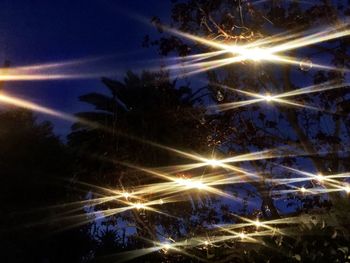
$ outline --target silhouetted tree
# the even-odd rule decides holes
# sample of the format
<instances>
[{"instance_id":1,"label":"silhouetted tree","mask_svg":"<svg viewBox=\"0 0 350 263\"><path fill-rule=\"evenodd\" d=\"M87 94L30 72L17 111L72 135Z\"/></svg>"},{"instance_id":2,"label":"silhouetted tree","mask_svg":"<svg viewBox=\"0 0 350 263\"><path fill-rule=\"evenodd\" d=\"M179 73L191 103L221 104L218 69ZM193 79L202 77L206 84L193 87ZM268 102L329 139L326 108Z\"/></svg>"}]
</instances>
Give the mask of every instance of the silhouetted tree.
<instances>
[{"instance_id":1,"label":"silhouetted tree","mask_svg":"<svg viewBox=\"0 0 350 263\"><path fill-rule=\"evenodd\" d=\"M94 92L80 96L79 100L95 107L90 111L77 113L85 122L75 122L68 137L68 144L72 153L53 135L51 125L45 122L38 124L30 113L23 111L8 111L0 114L0 132L2 184L6 188L1 194L5 216L0 219L4 228L5 260L22 262L26 260L55 262L112 261L122 259L117 253L151 246L160 239L169 237L184 244L192 238L208 236L208 242L197 246L187 245L184 254L165 249L134 260L138 262L151 261L173 262L196 261L196 256L219 262L346 262L349 257L349 201L344 192L310 196L301 193L283 194L283 190L293 190L294 186L286 184L274 184L276 178L291 178L296 172L286 167L318 172L324 175L342 173L349 170L349 91L347 86L316 93L306 93L292 99L299 105L313 105L309 108L295 107L273 101L268 105L252 104L212 114L204 111L205 105L200 98L209 94L208 102L219 108L225 104L247 99L245 91L257 94L281 94L310 85L344 83L347 77L345 68L349 66L348 44L350 40L346 37L333 40L325 44L315 44L299 51L291 50L283 54L292 57L302 57L299 67L293 64L274 64L245 59L239 62L207 71L206 94L200 93L206 89L200 88L195 92L187 85L177 85L186 81L171 81L168 71L144 72L138 75L128 71L123 81L102 78L108 92ZM319 25L335 26L349 14L349 8L340 2L322 0L306 3L299 1L184 0L172 2L172 28L220 43L244 45L282 33L295 31L305 34ZM110 210L127 205L116 198L105 202L98 199L125 191L132 192L135 187L164 181L136 168L141 167L157 168L190 162L159 146L160 144L208 156L214 151L216 156L234 157L240 154L277 148L281 157L236 163L240 167L259 174L259 180L222 187L243 202L234 211L230 203L217 205L220 199L195 191L186 192L189 202L160 203L162 215L141 209L133 209L107 217ZM306 221L272 225L266 229L275 231L272 235L252 241L231 231L232 237L211 245L209 237L225 235L216 227L218 223L241 224L240 230L250 232L258 231L256 226L243 226L247 222L236 214L249 218L266 220L284 218L287 206L295 206L292 215ZM164 56L173 52L184 57L214 50L176 36L165 36L153 42ZM72 178L71 186L83 191L76 210L66 210L60 205L57 210L39 210L49 204L61 204L69 200L67 192L57 187L57 178ZM311 60L318 58L337 68L312 69ZM49 238L44 234L77 226L79 227ZM323 183L316 180L309 180L304 186L311 189ZM160 20L154 17L153 22L161 32L165 31ZM210 168L206 167L197 173L205 176ZM151 192L141 196L147 200L153 198ZM250 200L256 200L255 207L249 207ZM229 170L228 177L240 176ZM42 232L44 237L34 235L38 231ZM37 206L38 212L32 213Z\"/></svg>"},{"instance_id":2,"label":"silhouetted tree","mask_svg":"<svg viewBox=\"0 0 350 263\"><path fill-rule=\"evenodd\" d=\"M217 115L217 131L212 140L220 142L221 148L229 156L248 152L288 146L284 153L304 152L306 156L295 158L281 158L273 160L273 164L263 161L250 162L250 167L257 172L264 175L261 181L253 184L256 190L248 195L253 196L257 194L261 199L261 211L265 217L270 216L279 217L281 207L276 207L272 194L273 190L285 188L269 184L266 179L291 176L288 171L276 168L276 164L299 167L302 162L310 169L323 174L337 174L348 170L349 128L348 100L349 90L345 84L343 88L317 93L306 94L292 98L296 103L311 105L319 109L318 111L290 106L273 102L269 105L255 104L225 111ZM221 43L244 45L285 32L307 32L321 26L333 27L339 24L350 13L348 8L341 0L337 4L332 1L315 1L308 3L293 1L263 1L255 3L251 1L230 1L224 0L212 1L191 0L187 1L174 1L172 8L172 28ZM214 104L220 105L252 98L230 88L261 94L280 94L308 86L329 83L333 85L346 82L346 73L340 69L349 66L348 44L350 38L344 37L324 43L312 45L302 50L286 52L282 55L297 57L300 61L300 67L288 64L257 62L249 60L207 71L208 87ZM163 37L150 43L158 46L161 54L166 55L173 52L183 56L216 50L199 43L193 43L176 35ZM313 59L325 61L341 70L311 68ZM312 199L306 198L305 209L312 200L311 208L325 205L319 196ZM163 34L162 23L157 17L152 20ZM292 204L295 196L290 198Z\"/></svg>"},{"instance_id":3,"label":"silhouetted tree","mask_svg":"<svg viewBox=\"0 0 350 263\"><path fill-rule=\"evenodd\" d=\"M66 180L72 176L72 156L67 149L53 133L52 126L49 122L38 122L33 114L29 111L13 109L0 112L0 138L1 148L0 157L1 183L2 189L0 193L1 205L0 231L2 252L0 258L1 262L78 262L89 253L89 234L79 229L59 233L55 232L62 227L61 222L55 221L60 209L53 209L53 206L60 206L72 198L76 199L76 195L66 187L70 184Z\"/></svg>"},{"instance_id":4,"label":"silhouetted tree","mask_svg":"<svg viewBox=\"0 0 350 263\"><path fill-rule=\"evenodd\" d=\"M204 113L198 103L196 96L188 86L176 87L176 81L171 81L166 72L144 72L139 76L129 71L122 82L104 78L103 82L108 89L110 94L100 93L92 93L80 96L80 100L95 106L93 111L77 113L78 117L97 123L104 127L103 129L90 127L80 123L75 124L69 137L69 145L79 154L77 179L120 191L124 189L130 192L137 186L162 181L136 170L120 165L124 162L143 167L159 167L173 164L174 162L181 163L186 162L164 150L146 143L150 141L177 148L208 152L206 138L210 131L204 130L201 123ZM188 227L174 217L170 218L145 211L134 211L130 213L124 213L120 216L112 217L107 223L120 229L124 226L115 222L120 218L135 225L137 232L134 239L127 233L128 237L123 239L119 231L119 247L128 248L135 248L144 243L144 239L157 241L157 226L164 226L163 236L183 236L181 229ZM191 216L195 213L190 203L183 204L164 204L161 209L190 222ZM119 205L110 203L101 207L115 207ZM96 189L92 186L91 190L95 198ZM150 198L153 193L149 193L145 198Z\"/></svg>"}]
</instances>

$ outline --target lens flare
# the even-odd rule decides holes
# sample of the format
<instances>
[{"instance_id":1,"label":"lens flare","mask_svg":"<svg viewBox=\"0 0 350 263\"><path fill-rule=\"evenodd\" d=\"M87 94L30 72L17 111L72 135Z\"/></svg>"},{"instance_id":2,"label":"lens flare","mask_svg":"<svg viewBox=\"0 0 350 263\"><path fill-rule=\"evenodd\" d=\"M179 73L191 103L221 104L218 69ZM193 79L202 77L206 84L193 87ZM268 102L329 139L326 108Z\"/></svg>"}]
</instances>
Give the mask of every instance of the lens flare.
<instances>
[{"instance_id":1,"label":"lens flare","mask_svg":"<svg viewBox=\"0 0 350 263\"><path fill-rule=\"evenodd\" d=\"M324 177L321 173L318 173L315 177L317 181L322 182L323 182L325 178Z\"/></svg>"},{"instance_id":2,"label":"lens flare","mask_svg":"<svg viewBox=\"0 0 350 263\"><path fill-rule=\"evenodd\" d=\"M274 100L274 97L269 94L267 94L264 96L264 100L268 102L270 102Z\"/></svg>"},{"instance_id":3,"label":"lens flare","mask_svg":"<svg viewBox=\"0 0 350 263\"><path fill-rule=\"evenodd\" d=\"M298 108L303 108L318 111L326 112L332 114L337 114L337 112L332 112L328 110L319 107L311 106L304 103L295 102L289 98L292 97L319 92L332 90L333 89L348 88L350 84L346 83L339 83L327 82L324 83L290 91L284 93L272 95L268 93L264 95L248 91L232 88L228 86L217 84L211 84L216 86L253 98L246 100L233 102L216 105L211 106L219 109L219 111L223 111L230 110L254 104L262 102L272 102L277 103L284 106L290 106Z\"/></svg>"},{"instance_id":4,"label":"lens flare","mask_svg":"<svg viewBox=\"0 0 350 263\"><path fill-rule=\"evenodd\" d=\"M257 228L261 227L262 226L264 225L258 220L260 219L257 219L254 223L254 224L256 227Z\"/></svg>"},{"instance_id":5,"label":"lens flare","mask_svg":"<svg viewBox=\"0 0 350 263\"><path fill-rule=\"evenodd\" d=\"M29 101L5 94L6 93L2 92L0 94L0 103L1 103L18 107L31 110L38 112L55 117L68 121L73 122L79 122L84 124L90 127L97 128L101 128L99 124L88 121L81 118L76 117L72 115L46 107L40 105Z\"/></svg>"},{"instance_id":6,"label":"lens flare","mask_svg":"<svg viewBox=\"0 0 350 263\"><path fill-rule=\"evenodd\" d=\"M247 235L243 232L242 232L238 234L238 237L243 240L246 239Z\"/></svg>"},{"instance_id":7,"label":"lens flare","mask_svg":"<svg viewBox=\"0 0 350 263\"><path fill-rule=\"evenodd\" d=\"M348 185L347 185L343 188L344 190L347 194L350 194L350 186Z\"/></svg>"},{"instance_id":8,"label":"lens flare","mask_svg":"<svg viewBox=\"0 0 350 263\"><path fill-rule=\"evenodd\" d=\"M138 210L142 209L146 209L147 208L146 205L139 202L138 203L131 205Z\"/></svg>"},{"instance_id":9,"label":"lens flare","mask_svg":"<svg viewBox=\"0 0 350 263\"><path fill-rule=\"evenodd\" d=\"M205 189L206 187L201 181L188 179L184 179L180 178L180 179L175 180L176 183L187 188L192 189L199 189L197 190Z\"/></svg>"},{"instance_id":10,"label":"lens flare","mask_svg":"<svg viewBox=\"0 0 350 263\"><path fill-rule=\"evenodd\" d=\"M219 166L223 163L221 161L214 159L208 159L207 161L206 159L206 164L213 167L214 168Z\"/></svg>"},{"instance_id":11,"label":"lens flare","mask_svg":"<svg viewBox=\"0 0 350 263\"><path fill-rule=\"evenodd\" d=\"M213 59L217 53L208 56L208 53L194 55L203 58L199 62L195 60L184 64L181 63L169 66L168 69L178 70L189 69L193 70L183 75L187 76L199 73L232 64L246 61L250 61L258 63L263 62L278 63L295 65L299 67L302 60L284 55L282 53L301 48L310 46L327 41L345 37L350 35L350 31L345 23L334 28L328 28L315 33L309 31L290 34L271 36L245 44L229 44L186 33L166 26L161 27L166 31L180 37L223 52L230 56L227 58L221 58ZM347 69L334 67L313 63L312 68L326 69L340 71L347 71ZM207 60L211 58L213 60Z\"/></svg>"},{"instance_id":12,"label":"lens flare","mask_svg":"<svg viewBox=\"0 0 350 263\"><path fill-rule=\"evenodd\" d=\"M125 199L129 199L131 196L131 194L127 192L123 192L122 195Z\"/></svg>"}]
</instances>

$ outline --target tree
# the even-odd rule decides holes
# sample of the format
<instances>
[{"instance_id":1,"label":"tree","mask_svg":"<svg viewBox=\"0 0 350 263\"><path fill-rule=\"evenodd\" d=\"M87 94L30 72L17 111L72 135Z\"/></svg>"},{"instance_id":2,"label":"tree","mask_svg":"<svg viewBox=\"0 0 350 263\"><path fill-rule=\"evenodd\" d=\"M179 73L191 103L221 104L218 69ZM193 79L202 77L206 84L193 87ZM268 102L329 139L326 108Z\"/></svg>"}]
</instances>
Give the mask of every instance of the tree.
<instances>
[{"instance_id":1,"label":"tree","mask_svg":"<svg viewBox=\"0 0 350 263\"><path fill-rule=\"evenodd\" d=\"M49 122L38 122L32 113L25 110L12 109L0 112L1 129L0 134L1 151L0 156L1 182L2 190L0 194L2 215L0 220L1 224L1 245L2 251L1 262L76 262L85 256L90 251L86 245L89 241L88 235L79 229L62 233L52 233L62 227L61 222L55 221L62 209L52 209L56 206L59 208L66 202L77 195L65 188L67 181L72 175L72 162L71 155L67 149L53 133L52 126Z\"/></svg>"},{"instance_id":2,"label":"tree","mask_svg":"<svg viewBox=\"0 0 350 263\"><path fill-rule=\"evenodd\" d=\"M169 81L169 75L163 71L155 73L143 72L140 76L129 72L123 82L106 79L102 80L112 94L92 93L81 96L80 100L96 107L93 111L78 113L77 116L89 122L75 123L69 138L69 144L79 156L77 160L77 180L87 188L91 212L86 214L97 230L98 247L92 252L94 259L116 250L158 251L139 260L160 260L173 262L206 258L220 262L261 262L260 256L267 261L344 261L348 256L348 224L342 211L350 208L344 204L339 208L337 204L349 202L344 197L350 190L343 178L347 178L349 141L348 90L345 82L349 56L347 52L348 40L346 26L339 26L339 21L348 14L347 8L329 1L314 2L308 5L294 1L289 2L273 1L259 5L250 1L206 0L173 1L172 12L173 28L166 28L156 17L153 21L161 32L166 31L176 35L154 41L163 56L175 50L185 62L169 66L168 69L184 69L189 71L185 76L207 71L208 82L207 89L215 108L221 110L214 114L205 113L197 103L203 89L193 92L187 86L176 88L176 82ZM213 174L229 185L219 188L214 181L209 185L191 179L199 177L206 178ZM200 190L242 200L240 209ZM335 27L335 29L303 37L320 23ZM173 183L181 190L159 195L149 190L169 187ZM196 152L209 157L212 150L220 160L204 158L188 152ZM254 174L256 179L244 182L233 179ZM318 58L331 62L326 65L310 61ZM126 258L133 259L140 254L127 251ZM299 185L295 175L308 176ZM320 36L329 41L325 44L313 40ZM292 214L286 214L287 206L294 206ZM126 233L130 223L136 233ZM193 166L184 156L199 162ZM326 250L320 254L318 248L323 244ZM255 206L249 207L249 200L255 201ZM163 195L166 200L173 198L168 204L162 200ZM303 212L312 213L311 217L305 216ZM190 176L181 172L191 170ZM280 248L287 253L276 253ZM302 90L305 85L315 85ZM227 176L226 181L221 178L223 174ZM98 224L96 218L104 218Z\"/></svg>"},{"instance_id":3,"label":"tree","mask_svg":"<svg viewBox=\"0 0 350 263\"><path fill-rule=\"evenodd\" d=\"M92 193L94 198L106 195L106 190L133 192L138 186L164 181L136 169L132 166L156 168L187 161L147 142L152 142L178 148L195 150L204 152L208 150L206 140L209 130L203 132L202 125L203 113L195 93L186 86L177 87L176 81L171 81L167 72L144 72L139 76L129 71L122 82L105 78L102 79L110 94L100 93L91 93L80 96L80 100L94 106L94 111L77 113L77 116L91 122L98 123L101 128L89 127L80 123L75 124L69 137L69 145L79 154L77 179L95 185L104 187L103 191L94 187L88 188ZM182 236L182 230L185 226L179 219L155 214L148 211L140 211L136 209L129 213L118 214L105 220L106 227L113 226L119 230L116 235L113 231L107 234L114 233L119 241L117 250L148 245L150 240L157 241L159 232L157 227L163 227L163 236ZM162 204L162 210L189 221L194 212L192 205L188 204ZM114 202L104 203L95 207L104 211L125 205L125 203L118 204ZM134 224L137 231L135 235L128 233L125 239L125 229L128 229L125 224ZM153 193L149 193L145 198L151 198ZM103 251L102 247L97 251Z\"/></svg>"},{"instance_id":4,"label":"tree","mask_svg":"<svg viewBox=\"0 0 350 263\"><path fill-rule=\"evenodd\" d=\"M196 100L192 95L192 90L185 86L176 89L176 81L171 82L166 72L150 73L144 71L140 77L129 71L123 82L103 78L102 81L110 92L111 96L101 93L90 93L79 97L80 101L91 104L95 108L93 111L77 113L77 116L98 124L108 129L92 128L77 122L72 128L72 132L69 136L69 145L83 153L88 153L88 157L93 164L99 156L104 156L105 159L132 162L142 165L149 166L169 163L169 157L163 151L160 155L158 150L140 141L153 141L166 145L177 145L187 148L198 148L199 142L206 135L198 133L198 139L194 140L187 135L196 130L200 126L201 109L193 107ZM92 181L101 180L100 176L96 176L96 172L104 177L111 176L104 179L106 184L113 185L119 182L119 178L108 172L89 169ZM105 165L114 170L116 164L103 162ZM101 160L97 160L97 170L101 168ZM88 180L89 174L82 177ZM134 149L138 149L136 155ZM92 152L96 156L90 156Z\"/></svg>"},{"instance_id":5,"label":"tree","mask_svg":"<svg viewBox=\"0 0 350 263\"><path fill-rule=\"evenodd\" d=\"M347 128L349 122L348 109L348 90L345 84L342 88L316 93L306 93L291 100L300 105L314 105L315 110L305 107L296 107L272 101L270 105L258 104L251 104L244 107L233 107L241 100L252 99L246 94L283 94L311 85L336 85L346 80L346 75L342 68L349 66L348 45L348 37L334 39L325 43L316 43L301 50L286 51L283 55L290 57L303 57L290 64L256 62L248 55L238 63L234 63L212 70L206 68L209 82L208 87L219 108L222 107L227 109L216 116L220 122L217 139L222 142L221 147L227 154L263 150L287 145L286 152L304 152L305 157L276 159L272 165L264 161L251 162L251 166L258 173L264 174L262 181L254 185L262 200L261 210L266 216L265 208L272 212L274 218L279 216L279 211L271 198L276 186L269 184L268 180L282 175L288 177L289 171L279 169L276 163L289 166L307 162L307 167L314 167L309 169L325 175L341 173L347 170L349 132ZM316 27L323 25L331 27L339 24L344 17L348 15L348 8L341 3L337 5L330 1L315 1L309 4L293 1L272 1L268 3L255 4L250 1L194 1L175 1L172 10L172 27L181 31L219 43L243 45L272 38L280 32L282 43L285 32L301 32L308 35ZM160 52L165 55L174 51L183 56L211 52L216 49L205 45L199 41L192 42L177 33L175 36L163 37L152 43L159 46ZM316 67L312 71L312 59L318 60L324 58L335 66L326 68ZM161 32L166 30L158 18L152 19ZM264 46L264 48L273 46L273 42ZM216 99L219 93L221 99ZM233 104L229 109L229 103ZM232 130L231 134L226 132Z\"/></svg>"},{"instance_id":6,"label":"tree","mask_svg":"<svg viewBox=\"0 0 350 263\"><path fill-rule=\"evenodd\" d=\"M273 47L275 41L274 36L280 34L276 44L292 42L299 37L304 40L321 25L336 29L325 31L320 36L348 29L342 22L350 11L342 1L336 4L331 1L315 1L308 3L293 1L276 1L262 2L221 0L215 1L190 0L186 1L173 1L171 28L165 27L157 17L153 21L161 33L173 33L150 43L159 46L160 53L165 56L174 51L186 62L168 66L172 69L188 70L188 76L198 72L207 72L208 86L212 99L222 111L211 118L216 119L213 141L220 142L219 150L226 156L233 157L240 154L282 147L275 158L269 157L270 161L262 160L249 161L240 167L255 170L261 180L249 183L252 188L244 184L248 197L259 197L261 201L258 216L265 220L283 217L286 206L276 201L283 199L295 206L296 215L306 211L312 212L317 208L330 209L330 204L340 202L348 190L346 182L341 179L337 181L335 188L336 193L330 193L328 198L321 194L310 197L303 193L320 187L331 188L324 179L333 175L346 173L348 169L349 130L348 99L349 94L345 68L349 67L348 42L347 32L345 37L331 39L325 43L315 41L302 49L291 48L281 54L287 57L287 63L265 63L261 49ZM242 46L257 43L258 48L239 53L242 57L235 63L229 62L215 53L220 45ZM303 169L315 177L303 184L289 185L280 184L278 179L294 177L303 173ZM291 98L291 103L280 103L273 95L291 93L313 84L309 90ZM240 101L251 99L252 95L260 95L260 103L251 103L238 107ZM227 62L224 66L214 68L223 60ZM320 66L318 61L327 61L325 66ZM298 208L299 200L303 201L302 206ZM205 44L214 41L217 45ZM318 35L313 35L308 39L314 39ZM259 46L259 41L267 44ZM330 257L326 260L336 260ZM257 214L250 214L251 218Z\"/></svg>"}]
</instances>

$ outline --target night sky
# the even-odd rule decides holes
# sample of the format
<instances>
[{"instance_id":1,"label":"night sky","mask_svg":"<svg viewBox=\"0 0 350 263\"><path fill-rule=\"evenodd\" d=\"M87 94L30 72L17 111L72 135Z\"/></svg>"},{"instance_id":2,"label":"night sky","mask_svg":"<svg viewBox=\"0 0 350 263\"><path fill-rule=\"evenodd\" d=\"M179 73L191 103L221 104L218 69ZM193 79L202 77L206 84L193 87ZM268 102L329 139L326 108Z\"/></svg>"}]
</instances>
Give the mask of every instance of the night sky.
<instances>
[{"instance_id":1,"label":"night sky","mask_svg":"<svg viewBox=\"0 0 350 263\"><path fill-rule=\"evenodd\" d=\"M61 62L79 59L86 59L105 56L102 60L93 60L79 67L73 67L69 69L76 75L80 69L108 76L121 79L126 70L132 69L136 71L142 69L152 61L154 66L158 64L153 60L159 58L156 48L142 48L143 37L147 34L156 34L155 29L134 17L139 16L149 19L153 16L157 16L166 21L170 12L170 1L164 0L132 0L126 1L114 0L62 0L58 1L36 0L2 0L0 4L0 62L8 59L13 67L56 62ZM86 79L15 82L5 83L5 90L9 93L31 101L63 111L73 113L85 109L86 106L78 101L78 96L91 91L103 91L103 86L98 77ZM40 116L40 119L48 119L54 122L55 132L63 137L68 133L71 123L46 116Z\"/></svg>"}]
</instances>

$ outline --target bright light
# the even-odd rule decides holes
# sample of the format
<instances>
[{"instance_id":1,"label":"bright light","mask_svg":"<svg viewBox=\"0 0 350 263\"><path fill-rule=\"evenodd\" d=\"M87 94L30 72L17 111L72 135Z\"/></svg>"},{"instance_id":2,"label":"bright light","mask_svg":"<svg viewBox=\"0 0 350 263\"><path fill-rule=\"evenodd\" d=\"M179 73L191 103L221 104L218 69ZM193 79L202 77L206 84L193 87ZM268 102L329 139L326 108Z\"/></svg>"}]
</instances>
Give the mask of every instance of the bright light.
<instances>
[{"instance_id":1,"label":"bright light","mask_svg":"<svg viewBox=\"0 0 350 263\"><path fill-rule=\"evenodd\" d=\"M246 238L246 234L243 232L239 233L238 235L241 239L245 239Z\"/></svg>"},{"instance_id":2,"label":"bright light","mask_svg":"<svg viewBox=\"0 0 350 263\"><path fill-rule=\"evenodd\" d=\"M137 203L132 206L138 210L140 209L144 209L147 207L143 204L138 202L139 203Z\"/></svg>"},{"instance_id":3,"label":"bright light","mask_svg":"<svg viewBox=\"0 0 350 263\"><path fill-rule=\"evenodd\" d=\"M194 181L190 179L184 179L180 178L180 179L175 180L175 182L190 189L196 188L197 189L201 189L205 188L205 186L202 182L198 181Z\"/></svg>"},{"instance_id":4,"label":"bright light","mask_svg":"<svg viewBox=\"0 0 350 263\"><path fill-rule=\"evenodd\" d=\"M323 175L319 173L319 175L318 173L315 177L317 181L322 182L324 179Z\"/></svg>"},{"instance_id":5,"label":"bright light","mask_svg":"<svg viewBox=\"0 0 350 263\"><path fill-rule=\"evenodd\" d=\"M127 192L123 192L122 195L125 199L128 199L131 195L131 194Z\"/></svg>"},{"instance_id":6,"label":"bright light","mask_svg":"<svg viewBox=\"0 0 350 263\"><path fill-rule=\"evenodd\" d=\"M256 93L242 90L234 88L224 85L216 84L219 86L235 92L243 94L247 96L251 97L251 99L232 102L228 103L220 104L219 107L220 111L223 111L237 108L246 106L264 101L267 102L275 102L285 106L289 106L308 109L318 111L325 111L325 109L321 107L317 107L294 101L288 98L301 95L306 94L325 91L345 87L345 83L336 84L332 82L325 82L325 83L317 85L310 86L303 88L290 91L283 93L270 95L269 93L263 94Z\"/></svg>"},{"instance_id":7,"label":"bright light","mask_svg":"<svg viewBox=\"0 0 350 263\"><path fill-rule=\"evenodd\" d=\"M204 245L207 246L209 245L209 242L208 241L204 241Z\"/></svg>"},{"instance_id":8,"label":"bright light","mask_svg":"<svg viewBox=\"0 0 350 263\"><path fill-rule=\"evenodd\" d=\"M267 102L271 102L273 100L273 96L272 96L269 94L268 94L263 97L265 101L266 100Z\"/></svg>"},{"instance_id":9,"label":"bright light","mask_svg":"<svg viewBox=\"0 0 350 263\"><path fill-rule=\"evenodd\" d=\"M286 64L296 65L300 66L300 59L286 56L282 53L284 52L312 45L326 41L335 39L350 35L350 31L347 27L347 23L334 28L335 27L329 28L319 32L300 32L296 34L291 34L284 37L275 36L244 44L234 43L236 44L226 44L222 42L211 40L162 26L162 28L173 34L215 49L217 51L201 54L196 54L195 57L190 57L185 65L178 63L167 68L169 69L182 69L187 68L192 70L186 73L186 76L199 73L217 68L244 61L281 63ZM314 64L314 68L338 70L342 71L345 69L340 69L326 65ZM218 54L222 54L227 53L231 55L231 57L225 58L215 58ZM307 68L311 67L311 63L306 63ZM212 58L212 59L203 61L205 58Z\"/></svg>"},{"instance_id":10,"label":"bright light","mask_svg":"<svg viewBox=\"0 0 350 263\"><path fill-rule=\"evenodd\" d=\"M216 167L221 165L221 162L219 160L213 159L209 159L205 161L207 165L211 165L212 167Z\"/></svg>"},{"instance_id":11,"label":"bright light","mask_svg":"<svg viewBox=\"0 0 350 263\"><path fill-rule=\"evenodd\" d=\"M0 101L1 105L2 103L11 105L39 112L45 114L60 118L67 121L78 122L84 123L85 124L91 127L98 127L99 125L95 123L82 119L78 118L75 116L62 112L46 107L40 105L26 100L21 99L8 95L7 95L2 92L0 95Z\"/></svg>"},{"instance_id":12,"label":"bright light","mask_svg":"<svg viewBox=\"0 0 350 263\"><path fill-rule=\"evenodd\" d=\"M235 55L237 55L237 52L242 58L242 60L251 60L257 62L259 61L271 59L272 55L270 51L266 49L255 47L257 48L242 48L235 46L233 46L231 52Z\"/></svg>"},{"instance_id":13,"label":"bright light","mask_svg":"<svg viewBox=\"0 0 350 263\"><path fill-rule=\"evenodd\" d=\"M164 243L162 244L161 245L162 249L164 253L166 253L171 249L173 248L171 244L169 243Z\"/></svg>"},{"instance_id":14,"label":"bright light","mask_svg":"<svg viewBox=\"0 0 350 263\"><path fill-rule=\"evenodd\" d=\"M347 194L350 194L350 186L348 185L347 185L343 188L344 190Z\"/></svg>"},{"instance_id":15,"label":"bright light","mask_svg":"<svg viewBox=\"0 0 350 263\"><path fill-rule=\"evenodd\" d=\"M169 243L167 243L163 245L163 249L168 250L172 247L171 246Z\"/></svg>"},{"instance_id":16,"label":"bright light","mask_svg":"<svg viewBox=\"0 0 350 263\"><path fill-rule=\"evenodd\" d=\"M254 223L254 225L258 228L262 226L262 224L259 220L258 218Z\"/></svg>"},{"instance_id":17,"label":"bright light","mask_svg":"<svg viewBox=\"0 0 350 263\"><path fill-rule=\"evenodd\" d=\"M301 187L300 190L302 193L305 193L306 191L305 187Z\"/></svg>"}]
</instances>

